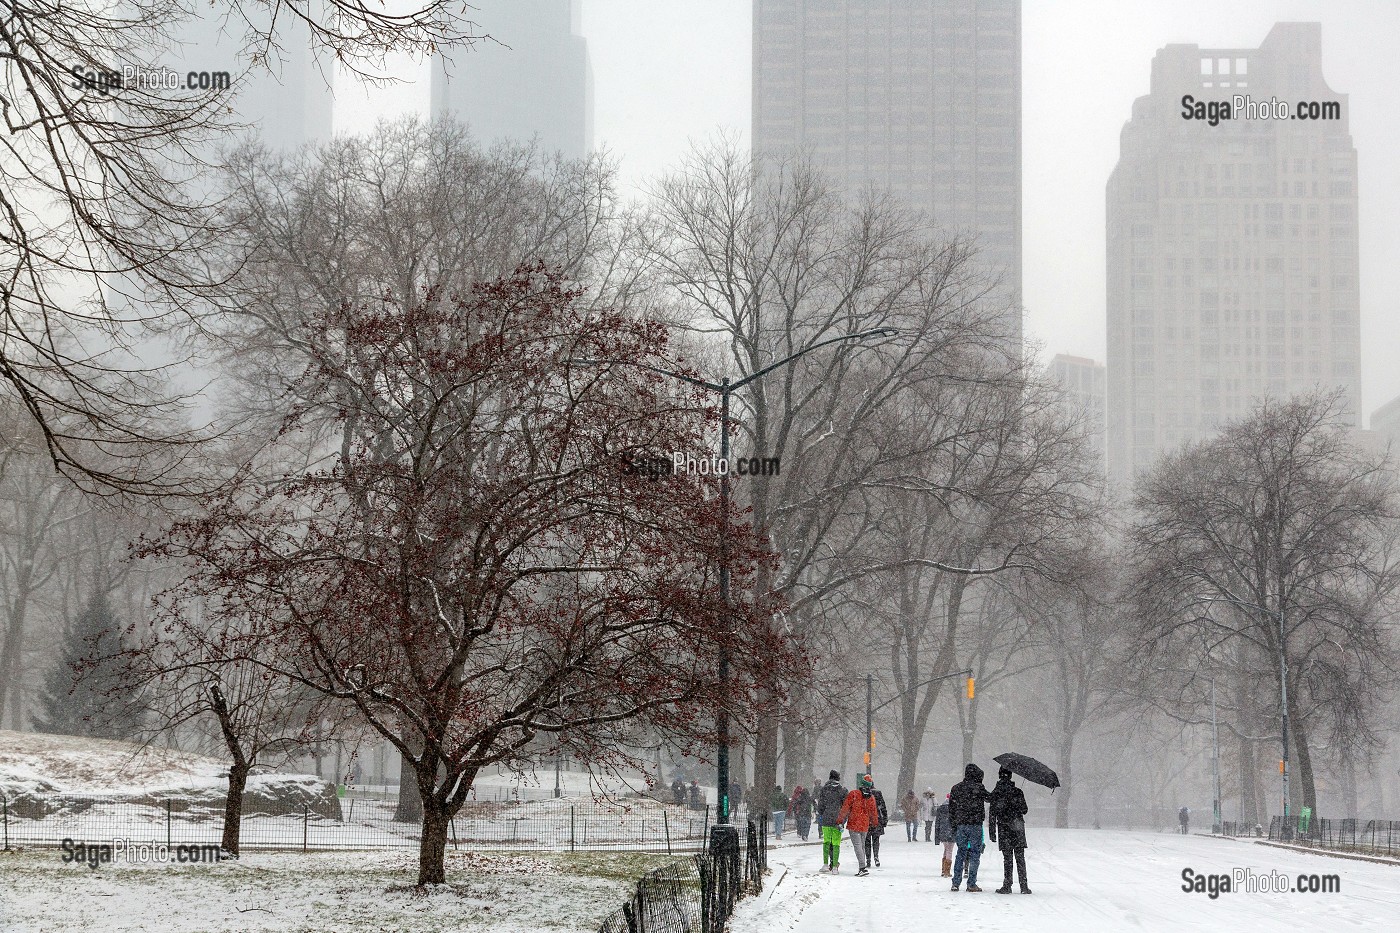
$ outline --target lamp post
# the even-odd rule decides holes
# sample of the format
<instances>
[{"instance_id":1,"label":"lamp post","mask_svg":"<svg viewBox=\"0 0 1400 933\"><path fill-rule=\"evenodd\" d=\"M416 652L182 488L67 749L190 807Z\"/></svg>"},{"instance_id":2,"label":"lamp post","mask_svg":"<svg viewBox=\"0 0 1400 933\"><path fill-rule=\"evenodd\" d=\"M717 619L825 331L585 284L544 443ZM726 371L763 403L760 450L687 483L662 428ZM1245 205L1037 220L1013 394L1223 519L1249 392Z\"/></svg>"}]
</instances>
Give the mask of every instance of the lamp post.
<instances>
[{"instance_id":1,"label":"lamp post","mask_svg":"<svg viewBox=\"0 0 1400 933\"><path fill-rule=\"evenodd\" d=\"M873 714L911 691L935 682L959 676L966 676L970 678L973 672L970 668L934 677L910 686L901 691L877 706L873 706L873 675L867 673L866 682L867 689L866 720L867 748L865 755L865 773L868 777L872 772L872 765L874 741Z\"/></svg>"},{"instance_id":2,"label":"lamp post","mask_svg":"<svg viewBox=\"0 0 1400 933\"><path fill-rule=\"evenodd\" d=\"M1260 605L1231 597L1203 595L1197 598L1197 602L1227 602L1271 616L1277 619L1280 675L1281 721L1282 725L1280 770L1282 779L1282 818L1281 833L1287 833L1289 813L1290 791L1288 766L1289 750L1289 722L1287 686L1288 669L1287 664L1285 616L1282 607L1282 597L1279 610L1272 610ZM1218 775L1217 771L1217 797L1218 793Z\"/></svg>"},{"instance_id":3,"label":"lamp post","mask_svg":"<svg viewBox=\"0 0 1400 933\"><path fill-rule=\"evenodd\" d=\"M730 576L728 564L728 519L730 496L728 464L730 446L729 429L730 396L773 371L787 365L815 350L838 343L897 336L899 332L893 328L882 327L822 340L775 362L737 381L726 378L717 383L674 371L626 360L573 359L568 362L587 365L623 364L637 367L719 395L721 403L721 428L720 451L722 467L720 473L720 508L723 524L720 546L719 580L722 604L727 608L730 604ZM716 832L729 825L731 818L729 792L729 715L722 703L716 714L717 752L717 792L718 808ZM721 650L718 673L722 688L728 684L729 663L727 652Z\"/></svg>"}]
</instances>

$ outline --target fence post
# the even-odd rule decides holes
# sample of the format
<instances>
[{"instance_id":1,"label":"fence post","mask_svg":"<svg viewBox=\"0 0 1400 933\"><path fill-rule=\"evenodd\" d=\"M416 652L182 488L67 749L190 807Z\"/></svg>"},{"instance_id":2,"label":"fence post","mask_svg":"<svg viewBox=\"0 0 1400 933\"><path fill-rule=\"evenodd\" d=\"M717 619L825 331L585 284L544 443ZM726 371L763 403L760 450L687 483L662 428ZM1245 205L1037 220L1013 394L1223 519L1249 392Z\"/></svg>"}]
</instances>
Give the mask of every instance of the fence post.
<instances>
[{"instance_id":1,"label":"fence post","mask_svg":"<svg viewBox=\"0 0 1400 933\"><path fill-rule=\"evenodd\" d=\"M454 851L458 850L458 841L455 826L455 817L449 819L452 835L452 840Z\"/></svg>"},{"instance_id":2,"label":"fence post","mask_svg":"<svg viewBox=\"0 0 1400 933\"><path fill-rule=\"evenodd\" d=\"M570 805L570 810L571 817L570 826L570 848L571 852L575 850L576 834L576 809L574 805Z\"/></svg>"},{"instance_id":3,"label":"fence post","mask_svg":"<svg viewBox=\"0 0 1400 933\"><path fill-rule=\"evenodd\" d=\"M303 806L303 852L308 851L309 808L305 803Z\"/></svg>"},{"instance_id":4,"label":"fence post","mask_svg":"<svg viewBox=\"0 0 1400 933\"><path fill-rule=\"evenodd\" d=\"M167 848L169 848L172 842L171 814L172 810L172 801L167 797L167 812L166 816L167 832Z\"/></svg>"},{"instance_id":5,"label":"fence post","mask_svg":"<svg viewBox=\"0 0 1400 933\"><path fill-rule=\"evenodd\" d=\"M8 797L0 793L0 804L3 804L4 851L9 851L8 828Z\"/></svg>"},{"instance_id":6,"label":"fence post","mask_svg":"<svg viewBox=\"0 0 1400 933\"><path fill-rule=\"evenodd\" d=\"M665 830L665 834L668 856L673 855L671 841L667 812L663 807L662 811L663 817L663 825Z\"/></svg>"}]
</instances>

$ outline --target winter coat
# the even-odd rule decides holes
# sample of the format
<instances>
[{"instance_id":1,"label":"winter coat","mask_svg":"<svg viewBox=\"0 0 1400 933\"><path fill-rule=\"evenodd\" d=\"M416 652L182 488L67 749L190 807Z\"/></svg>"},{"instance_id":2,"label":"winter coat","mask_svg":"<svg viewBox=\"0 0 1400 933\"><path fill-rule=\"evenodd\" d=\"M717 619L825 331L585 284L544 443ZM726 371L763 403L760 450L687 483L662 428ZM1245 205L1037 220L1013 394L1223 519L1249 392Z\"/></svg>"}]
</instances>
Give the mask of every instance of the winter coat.
<instances>
[{"instance_id":1,"label":"winter coat","mask_svg":"<svg viewBox=\"0 0 1400 933\"><path fill-rule=\"evenodd\" d=\"M773 811L785 812L788 802L788 796L782 791L780 787L777 787L771 792L769 808Z\"/></svg>"},{"instance_id":2,"label":"winter coat","mask_svg":"<svg viewBox=\"0 0 1400 933\"><path fill-rule=\"evenodd\" d=\"M838 780L828 780L822 787L818 793L816 804L818 821L820 826L836 826L840 824L839 813L848 792Z\"/></svg>"},{"instance_id":3,"label":"winter coat","mask_svg":"<svg viewBox=\"0 0 1400 933\"><path fill-rule=\"evenodd\" d=\"M920 817L920 809L919 798L911 791L902 797L899 804L899 808L903 817L906 822L916 822Z\"/></svg>"},{"instance_id":4,"label":"winter coat","mask_svg":"<svg viewBox=\"0 0 1400 933\"><path fill-rule=\"evenodd\" d=\"M937 804L931 788L929 789L919 798L919 819L926 822L934 820L934 814Z\"/></svg>"},{"instance_id":5,"label":"winter coat","mask_svg":"<svg viewBox=\"0 0 1400 933\"><path fill-rule=\"evenodd\" d=\"M799 820L810 820L812 815L813 801L811 793L805 788L799 785L795 790L787 806L787 815Z\"/></svg>"},{"instance_id":6,"label":"winter coat","mask_svg":"<svg viewBox=\"0 0 1400 933\"><path fill-rule=\"evenodd\" d=\"M964 780L952 787L950 805L950 818L953 827L979 825L984 822L985 816L984 804L991 796L982 784L983 772L976 764L966 764Z\"/></svg>"},{"instance_id":7,"label":"winter coat","mask_svg":"<svg viewBox=\"0 0 1400 933\"><path fill-rule=\"evenodd\" d=\"M885 800L882 793L879 789L874 789L873 794L877 807L878 820L877 825L869 831L875 835L882 835L887 827L889 815Z\"/></svg>"},{"instance_id":8,"label":"winter coat","mask_svg":"<svg viewBox=\"0 0 1400 933\"><path fill-rule=\"evenodd\" d=\"M1024 817L1029 810L1022 791L1008 779L998 781L990 795L989 818L989 835L992 841L998 842L998 848L1004 852L1027 848Z\"/></svg>"},{"instance_id":9,"label":"winter coat","mask_svg":"<svg viewBox=\"0 0 1400 933\"><path fill-rule=\"evenodd\" d=\"M861 833L870 832L873 828L878 827L880 818L879 808L873 791L852 790L847 795L839 811L837 824L844 823L849 831Z\"/></svg>"},{"instance_id":10,"label":"winter coat","mask_svg":"<svg viewBox=\"0 0 1400 933\"><path fill-rule=\"evenodd\" d=\"M934 823L934 841L939 843L954 841L954 834L950 816L950 806L946 802L937 807Z\"/></svg>"}]
</instances>

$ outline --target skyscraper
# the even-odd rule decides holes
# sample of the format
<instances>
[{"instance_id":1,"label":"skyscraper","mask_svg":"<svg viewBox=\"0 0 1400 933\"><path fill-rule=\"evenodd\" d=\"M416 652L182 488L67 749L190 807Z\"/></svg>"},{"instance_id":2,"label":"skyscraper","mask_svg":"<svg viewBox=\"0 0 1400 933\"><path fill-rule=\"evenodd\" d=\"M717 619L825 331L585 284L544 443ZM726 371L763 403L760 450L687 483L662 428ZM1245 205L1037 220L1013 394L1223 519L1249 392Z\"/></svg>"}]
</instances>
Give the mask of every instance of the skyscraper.
<instances>
[{"instance_id":1,"label":"skyscraper","mask_svg":"<svg viewBox=\"0 0 1400 933\"><path fill-rule=\"evenodd\" d=\"M753 144L756 154L811 153L848 192L870 185L890 190L907 204L925 212L944 231L977 235L986 267L1002 277L1003 291L1017 309L1009 324L1019 344L1021 280L1021 49L1019 0L753 0Z\"/></svg>"},{"instance_id":2,"label":"skyscraper","mask_svg":"<svg viewBox=\"0 0 1400 933\"><path fill-rule=\"evenodd\" d=\"M246 27L237 16L203 6L179 26L170 49L157 64L179 73L182 79L191 71L207 79L226 72L236 89L233 120L273 149L294 149L304 144L328 141L332 135L333 91L329 80L334 66L329 57L318 62L312 52L310 27L292 17L280 24L277 35L278 50L269 52L268 66L252 64L244 33Z\"/></svg>"},{"instance_id":3,"label":"skyscraper","mask_svg":"<svg viewBox=\"0 0 1400 933\"><path fill-rule=\"evenodd\" d=\"M1202 49L1195 45L1168 45L1153 58L1150 93L1137 99L1121 135L1120 160L1107 185L1107 294L1109 467L1112 478L1128 482L1162 453L1245 414L1256 399L1324 388L1344 388L1347 418L1354 424L1360 403L1357 189L1357 156L1349 132L1347 96L1330 90L1322 74L1320 24L1280 22L1257 49Z\"/></svg>"},{"instance_id":4,"label":"skyscraper","mask_svg":"<svg viewBox=\"0 0 1400 933\"><path fill-rule=\"evenodd\" d=\"M570 158L584 157L592 148L593 127L593 77L586 41L580 34L580 0L479 0L473 17L490 37L472 47L433 57L430 112L433 119L452 114L467 124L475 138L487 145L505 139L527 142L537 137L545 152L558 151Z\"/></svg>"},{"instance_id":5,"label":"skyscraper","mask_svg":"<svg viewBox=\"0 0 1400 933\"><path fill-rule=\"evenodd\" d=\"M1097 466L1101 471L1106 469L1106 373L1104 365L1088 358L1057 353L1047 368L1048 374L1065 389L1067 403L1073 407L1072 415L1084 418L1086 430L1093 444Z\"/></svg>"}]
</instances>

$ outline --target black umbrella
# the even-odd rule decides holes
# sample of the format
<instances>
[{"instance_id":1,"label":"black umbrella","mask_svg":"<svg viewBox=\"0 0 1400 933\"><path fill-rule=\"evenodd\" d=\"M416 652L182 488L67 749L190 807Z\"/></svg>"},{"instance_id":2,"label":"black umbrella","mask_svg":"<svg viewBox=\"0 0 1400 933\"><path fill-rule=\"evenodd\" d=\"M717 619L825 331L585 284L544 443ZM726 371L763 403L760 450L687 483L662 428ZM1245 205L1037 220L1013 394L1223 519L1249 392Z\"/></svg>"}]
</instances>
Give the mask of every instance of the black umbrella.
<instances>
[{"instance_id":1,"label":"black umbrella","mask_svg":"<svg viewBox=\"0 0 1400 933\"><path fill-rule=\"evenodd\" d=\"M1034 758L1016 753L1005 753L993 759L1012 772L1030 781L1052 789L1061 786L1057 774L1050 768Z\"/></svg>"}]
</instances>

